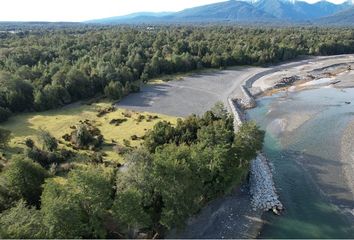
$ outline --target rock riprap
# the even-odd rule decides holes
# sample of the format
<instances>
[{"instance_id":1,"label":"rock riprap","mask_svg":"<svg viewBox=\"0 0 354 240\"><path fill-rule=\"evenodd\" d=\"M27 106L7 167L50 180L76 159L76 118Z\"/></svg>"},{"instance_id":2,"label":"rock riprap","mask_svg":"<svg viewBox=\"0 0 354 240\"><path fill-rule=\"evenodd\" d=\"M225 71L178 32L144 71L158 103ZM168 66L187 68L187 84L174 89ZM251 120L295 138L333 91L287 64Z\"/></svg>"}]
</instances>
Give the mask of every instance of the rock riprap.
<instances>
[{"instance_id":1,"label":"rock riprap","mask_svg":"<svg viewBox=\"0 0 354 240\"><path fill-rule=\"evenodd\" d=\"M279 211L283 210L283 206L279 199L275 188L271 170L268 163L266 158L260 153L251 163L250 178L250 191L252 198L251 203L253 208L260 209L267 211L272 210L276 213Z\"/></svg>"},{"instance_id":2,"label":"rock riprap","mask_svg":"<svg viewBox=\"0 0 354 240\"><path fill-rule=\"evenodd\" d=\"M276 215L279 211L283 210L283 206L278 197L274 183L272 173L266 157L259 153L255 160L251 160L250 179L250 193L252 197L251 202L252 208L256 209L260 209L266 211L272 210ZM242 99L233 98L228 98L229 108L234 117L234 127L235 131L238 131L239 126L245 121L245 117L243 111L243 109L253 108L256 107L256 102L254 98L250 93L244 84L241 88L243 95Z\"/></svg>"}]
</instances>

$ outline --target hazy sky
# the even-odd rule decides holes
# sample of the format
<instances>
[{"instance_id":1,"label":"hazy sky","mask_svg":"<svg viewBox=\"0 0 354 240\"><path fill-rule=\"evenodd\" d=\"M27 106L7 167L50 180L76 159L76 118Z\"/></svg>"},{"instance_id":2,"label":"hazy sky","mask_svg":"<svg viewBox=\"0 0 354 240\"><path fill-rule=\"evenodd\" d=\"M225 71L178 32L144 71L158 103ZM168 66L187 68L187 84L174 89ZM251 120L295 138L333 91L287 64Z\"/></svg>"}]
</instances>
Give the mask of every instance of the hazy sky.
<instances>
[{"instance_id":1,"label":"hazy sky","mask_svg":"<svg viewBox=\"0 0 354 240\"><path fill-rule=\"evenodd\" d=\"M152 11L156 12L165 11L178 11L187 8L212 3L220 2L225 0L0 0L0 21L82 21L92 19L115 16L123 15L135 12L144 11ZM344 0L330 0L331 2L338 3L344 2ZM305 0L308 2L316 2L319 0Z\"/></svg>"}]
</instances>

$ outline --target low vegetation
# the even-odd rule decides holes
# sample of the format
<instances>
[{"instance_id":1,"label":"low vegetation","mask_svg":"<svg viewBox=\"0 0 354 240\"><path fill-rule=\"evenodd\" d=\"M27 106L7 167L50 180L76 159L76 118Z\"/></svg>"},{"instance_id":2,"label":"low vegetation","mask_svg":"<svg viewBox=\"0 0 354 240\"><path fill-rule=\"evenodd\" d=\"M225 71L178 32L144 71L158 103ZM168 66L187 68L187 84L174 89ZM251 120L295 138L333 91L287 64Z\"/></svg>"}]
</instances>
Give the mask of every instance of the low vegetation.
<instances>
[{"instance_id":1,"label":"low vegetation","mask_svg":"<svg viewBox=\"0 0 354 240\"><path fill-rule=\"evenodd\" d=\"M26 114L27 126L22 128L28 130L16 132L16 128L9 123L5 126L13 131L12 149L18 140L24 141L25 152L14 153L0 172L0 238L144 238L163 237L165 232L172 228L183 226L187 218L198 212L207 202L237 186L247 176L250 161L262 147L264 134L254 123L245 123L235 135L232 116L220 104L200 117L193 115L184 119L179 119L173 124L160 116L121 111L109 111L101 117L97 117L97 111L92 110L98 105L82 106L81 112L85 118L91 116L90 120L85 120L78 126L70 128L71 121L77 122L78 115L42 115ZM60 136L66 131L71 132L71 137L75 136L77 147L86 149L98 135L108 140L117 133L114 129L123 128L125 124L130 124L129 134L141 125L153 124L153 127L134 141L127 140L115 145L115 150L124 154L123 165L109 164L98 160L99 156L95 156L96 161L83 161L78 158L83 150L68 150ZM42 141L33 141L34 117L36 125L44 121L61 125L46 130L38 129ZM118 126L109 122L119 117L128 119ZM103 125L95 127L87 124L95 121ZM68 158L77 163L68 168ZM134 148L136 141L141 141L141 146ZM55 128L65 126L62 130ZM20 120L21 115L14 118ZM106 105L97 104L102 107Z\"/></svg>"},{"instance_id":2,"label":"low vegetation","mask_svg":"<svg viewBox=\"0 0 354 240\"><path fill-rule=\"evenodd\" d=\"M120 109L115 109L110 103L100 102L88 105L86 104L76 104L59 109L40 113L31 113L21 114L12 117L10 121L0 124L0 150L3 145L7 145L2 152L6 155L10 156L29 149L33 149L32 153L46 155L43 151L52 152L50 155L54 157L54 152L71 151L75 153L80 153L81 158L86 159L95 154L102 155L102 160L119 163L123 163L123 159L121 154L117 154L114 148L116 145L123 146L129 140L129 147L134 148L139 146L143 142L142 138L148 130L152 128L154 124L161 120L170 122L175 125L177 118L158 114L143 113ZM132 140L132 136L137 136L136 140ZM49 141L54 138L55 142ZM140 119L144 116L144 120Z\"/></svg>"}]
</instances>

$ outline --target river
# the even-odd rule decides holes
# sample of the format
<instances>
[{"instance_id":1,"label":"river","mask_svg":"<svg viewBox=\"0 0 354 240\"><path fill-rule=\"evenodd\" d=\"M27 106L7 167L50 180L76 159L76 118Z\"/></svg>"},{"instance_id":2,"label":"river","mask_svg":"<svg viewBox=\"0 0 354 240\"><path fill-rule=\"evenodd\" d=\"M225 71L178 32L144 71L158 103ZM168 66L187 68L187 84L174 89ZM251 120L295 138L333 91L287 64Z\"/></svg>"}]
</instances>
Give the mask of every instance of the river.
<instances>
[{"instance_id":1,"label":"river","mask_svg":"<svg viewBox=\"0 0 354 240\"><path fill-rule=\"evenodd\" d=\"M353 210L354 206L353 194L347 186L343 171L345 164L341 159L341 138L349 123L354 120L354 89L317 88L298 92L282 92L269 97L262 97L257 100L258 107L247 112L249 119L254 120L266 131L264 150L272 166L274 173L274 179L282 202L286 208L281 217L266 213L264 217L265 222L259 238L354 238Z\"/></svg>"}]
</instances>

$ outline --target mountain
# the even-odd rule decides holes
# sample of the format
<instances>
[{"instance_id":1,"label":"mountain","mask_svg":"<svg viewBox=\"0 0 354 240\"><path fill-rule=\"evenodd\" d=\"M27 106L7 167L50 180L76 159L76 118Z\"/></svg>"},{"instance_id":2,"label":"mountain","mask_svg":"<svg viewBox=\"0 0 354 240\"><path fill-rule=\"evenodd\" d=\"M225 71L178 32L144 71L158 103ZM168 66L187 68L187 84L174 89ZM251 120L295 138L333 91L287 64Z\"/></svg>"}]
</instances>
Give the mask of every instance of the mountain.
<instances>
[{"instance_id":1,"label":"mountain","mask_svg":"<svg viewBox=\"0 0 354 240\"><path fill-rule=\"evenodd\" d=\"M181 11L174 14L171 20L179 22L190 22L213 21L220 21L243 22L269 22L278 21L275 17L267 13L256 8L251 4L244 1L236 1L233 0L229 1L207 5L199 7L192 8Z\"/></svg>"},{"instance_id":2,"label":"mountain","mask_svg":"<svg viewBox=\"0 0 354 240\"><path fill-rule=\"evenodd\" d=\"M303 1L291 0L228 0L230 1L221 2L188 9L179 12L169 13L151 13L149 12L137 13L124 16L101 19L89 21L89 23L108 23L112 24L117 23L127 23L129 24L146 23L150 24L155 23L210 23L214 22L218 23L259 23L264 24L268 23L277 24L297 24L301 23L304 24L311 23L320 24L335 18L342 24L352 23L350 12L346 13L347 10L353 7L353 0L349 0L342 4L334 4L323 0L319 2L312 4ZM343 14L344 20L340 19L341 15L337 16L336 14ZM324 20L328 17L328 20Z\"/></svg>"},{"instance_id":3,"label":"mountain","mask_svg":"<svg viewBox=\"0 0 354 240\"><path fill-rule=\"evenodd\" d=\"M152 18L150 19L162 17L173 14L172 12L137 12L139 13L134 13L122 16L110 17L109 18L97 19L86 21L86 23L93 23L108 24L124 22L135 21L138 19Z\"/></svg>"},{"instance_id":4,"label":"mountain","mask_svg":"<svg viewBox=\"0 0 354 240\"><path fill-rule=\"evenodd\" d=\"M316 23L320 24L333 25L339 25L343 26L347 25L354 26L354 7L352 7L350 8L345 10L337 13L330 16L325 17L317 20Z\"/></svg>"},{"instance_id":5,"label":"mountain","mask_svg":"<svg viewBox=\"0 0 354 240\"><path fill-rule=\"evenodd\" d=\"M285 20L298 22L307 21L326 16L331 15L335 13L344 9L346 7L342 4L338 5L325 1L322 1L312 4L302 1L295 1L273 0L260 0L255 3L256 8L272 15L280 19Z\"/></svg>"}]
</instances>

